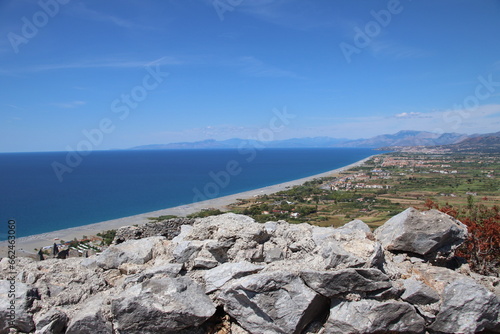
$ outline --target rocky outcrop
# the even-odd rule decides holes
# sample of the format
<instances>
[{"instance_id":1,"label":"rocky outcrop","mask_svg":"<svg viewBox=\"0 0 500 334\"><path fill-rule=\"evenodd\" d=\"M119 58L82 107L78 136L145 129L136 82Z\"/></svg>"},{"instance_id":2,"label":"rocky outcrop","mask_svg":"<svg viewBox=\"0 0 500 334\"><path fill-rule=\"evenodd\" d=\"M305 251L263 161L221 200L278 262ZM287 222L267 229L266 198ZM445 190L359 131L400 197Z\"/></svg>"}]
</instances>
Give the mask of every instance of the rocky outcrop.
<instances>
[{"instance_id":1,"label":"rocky outcrop","mask_svg":"<svg viewBox=\"0 0 500 334\"><path fill-rule=\"evenodd\" d=\"M392 251L400 251L413 253L432 258L449 255L452 251L466 240L467 236L467 227L459 221L452 217L437 210L432 210L421 212L413 208L408 209L392 218L374 232L376 236L385 249Z\"/></svg>"},{"instance_id":2,"label":"rocky outcrop","mask_svg":"<svg viewBox=\"0 0 500 334\"><path fill-rule=\"evenodd\" d=\"M197 219L191 224L181 226L176 233L158 236L136 235L110 247L100 255L87 258L53 259L40 262L25 258L19 259L15 298L16 322L8 323L9 291L8 260L0 260L0 334L9 333L9 326L26 333L239 333L450 333L499 332L500 279L472 274L466 265L454 270L437 265L436 256L450 257L466 234L464 227L446 215L430 211L424 214L411 209L393 218L373 233L362 221L354 221L341 228L320 227L303 224L292 225L282 221L260 224L246 216L230 214Z\"/></svg>"}]
</instances>

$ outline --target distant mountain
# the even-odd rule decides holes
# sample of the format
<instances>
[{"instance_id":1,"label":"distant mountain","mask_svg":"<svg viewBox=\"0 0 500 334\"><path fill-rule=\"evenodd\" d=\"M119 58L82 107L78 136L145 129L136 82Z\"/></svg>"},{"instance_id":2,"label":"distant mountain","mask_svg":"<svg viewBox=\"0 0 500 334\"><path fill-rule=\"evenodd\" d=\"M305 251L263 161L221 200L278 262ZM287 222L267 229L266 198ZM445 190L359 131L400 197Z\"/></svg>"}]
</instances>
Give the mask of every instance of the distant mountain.
<instances>
[{"instance_id":1,"label":"distant mountain","mask_svg":"<svg viewBox=\"0 0 500 334\"><path fill-rule=\"evenodd\" d=\"M430 132L405 130L394 134L386 134L377 136L367 139L350 140L341 138L323 137L292 138L292 139L262 142L255 140L248 140L237 138L219 141L212 139L194 142L183 142L164 144L158 144L138 146L131 149L146 150L169 149L207 149L236 148L244 146L250 146L272 148L317 148L336 147L369 148L377 148L393 146L429 146L455 144L472 137L464 134L452 133L439 134Z\"/></svg>"},{"instance_id":2,"label":"distant mountain","mask_svg":"<svg viewBox=\"0 0 500 334\"><path fill-rule=\"evenodd\" d=\"M444 148L448 148L456 152L479 152L483 153L500 152L500 131L495 133L483 134L477 134L473 135L466 139L458 143L450 145L443 146Z\"/></svg>"},{"instance_id":3,"label":"distant mountain","mask_svg":"<svg viewBox=\"0 0 500 334\"><path fill-rule=\"evenodd\" d=\"M406 130L404 131L400 131L395 134L386 134L373 137L369 139L365 139L353 140L343 144L342 147L355 147L378 148L390 146L428 146L441 145L454 144L468 138L467 135L455 133L448 133L440 134L422 131L410 131Z\"/></svg>"},{"instance_id":4,"label":"distant mountain","mask_svg":"<svg viewBox=\"0 0 500 334\"><path fill-rule=\"evenodd\" d=\"M221 141L217 141L212 139L202 141L190 142L183 142L164 144L157 144L138 146L131 149L147 150L168 149L209 149L232 148L238 148L244 146L248 147L249 146L260 147L264 146L268 148L308 148L339 147L339 145L349 140L345 139L339 139L328 137L316 137L312 138L309 137L305 138L295 138L283 140L261 142L257 140L248 140L237 138L230 139Z\"/></svg>"}]
</instances>

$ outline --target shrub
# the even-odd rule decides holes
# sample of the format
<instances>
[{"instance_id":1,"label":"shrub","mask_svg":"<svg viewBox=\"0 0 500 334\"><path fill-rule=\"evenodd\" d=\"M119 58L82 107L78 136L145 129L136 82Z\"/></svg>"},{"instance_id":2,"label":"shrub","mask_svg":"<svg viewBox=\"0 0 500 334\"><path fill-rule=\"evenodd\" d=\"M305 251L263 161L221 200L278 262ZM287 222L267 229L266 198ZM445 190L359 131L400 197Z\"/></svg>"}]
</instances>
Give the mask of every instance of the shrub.
<instances>
[{"instance_id":1,"label":"shrub","mask_svg":"<svg viewBox=\"0 0 500 334\"><path fill-rule=\"evenodd\" d=\"M470 199L466 207L454 207L448 204L441 206L429 199L424 203L427 208L432 208L437 209L456 218L466 225L468 229L468 239L456 250L456 255L465 259L470 266L471 270L483 275L491 275L500 276L500 211L498 206L494 206L489 208L481 204L477 205Z\"/></svg>"}]
</instances>

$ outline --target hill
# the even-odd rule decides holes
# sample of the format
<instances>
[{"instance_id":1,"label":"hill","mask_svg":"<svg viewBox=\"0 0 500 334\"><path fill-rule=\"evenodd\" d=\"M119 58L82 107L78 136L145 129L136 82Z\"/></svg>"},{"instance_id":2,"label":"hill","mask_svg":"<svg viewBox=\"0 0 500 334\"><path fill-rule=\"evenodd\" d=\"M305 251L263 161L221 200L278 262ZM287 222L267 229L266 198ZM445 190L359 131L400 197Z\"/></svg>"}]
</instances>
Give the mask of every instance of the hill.
<instances>
[{"instance_id":1,"label":"hill","mask_svg":"<svg viewBox=\"0 0 500 334\"><path fill-rule=\"evenodd\" d=\"M476 136L471 137L464 140L458 143L451 145L447 145L450 149L456 152L468 152L487 153L500 152L500 130L499 132Z\"/></svg>"},{"instance_id":2,"label":"hill","mask_svg":"<svg viewBox=\"0 0 500 334\"><path fill-rule=\"evenodd\" d=\"M368 148L379 148L389 146L429 146L455 144L471 137L465 134L451 133L438 134L424 131L414 131L406 130L391 134L385 134L366 139L349 140L344 138L320 137L293 138L284 140L268 141L261 141L253 139L248 139L234 138L220 141L211 139L193 142L182 142L163 144L156 144L133 147L132 149L145 150L168 149L210 149L233 148L246 147L251 146L255 147L278 148L322 148L335 147Z\"/></svg>"}]
</instances>

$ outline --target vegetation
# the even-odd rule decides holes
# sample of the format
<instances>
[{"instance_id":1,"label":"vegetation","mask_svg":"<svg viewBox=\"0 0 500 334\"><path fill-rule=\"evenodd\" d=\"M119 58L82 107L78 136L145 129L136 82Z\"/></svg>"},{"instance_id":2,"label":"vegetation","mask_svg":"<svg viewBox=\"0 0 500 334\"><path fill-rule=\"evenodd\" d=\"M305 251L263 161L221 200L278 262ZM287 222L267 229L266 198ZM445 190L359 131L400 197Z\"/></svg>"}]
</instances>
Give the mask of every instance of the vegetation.
<instances>
[{"instance_id":1,"label":"vegetation","mask_svg":"<svg viewBox=\"0 0 500 334\"><path fill-rule=\"evenodd\" d=\"M153 222L158 222L175 218L178 218L178 216L174 215L160 215L162 216L154 217L148 217L147 219Z\"/></svg>"},{"instance_id":2,"label":"vegetation","mask_svg":"<svg viewBox=\"0 0 500 334\"><path fill-rule=\"evenodd\" d=\"M115 230L108 230L106 231L101 233L97 233L97 236L101 237L103 240L103 244L106 245L110 245L114 239L117 231Z\"/></svg>"},{"instance_id":3,"label":"vegetation","mask_svg":"<svg viewBox=\"0 0 500 334\"><path fill-rule=\"evenodd\" d=\"M411 206L423 209L426 198L430 198L437 203L457 205L466 205L469 195L486 205L499 200L500 181L494 172L500 169L500 156L489 154L442 154L402 153L396 152L378 156L369 160L364 164L332 177L317 179L275 194L261 196L250 200L240 200L231 207L231 211L249 215L260 222L283 219L293 223L306 222L322 226L340 226L354 219L361 219L373 228L378 227L391 217Z\"/></svg>"},{"instance_id":4,"label":"vegetation","mask_svg":"<svg viewBox=\"0 0 500 334\"><path fill-rule=\"evenodd\" d=\"M456 218L466 225L468 229L468 240L457 250L456 255L465 259L470 266L471 270L483 275L491 275L500 276L500 208L496 205L488 207L482 204L475 204L473 196L469 196L467 205L463 206L455 207L449 204L441 206L428 198L425 205L429 209L437 209Z\"/></svg>"},{"instance_id":5,"label":"vegetation","mask_svg":"<svg viewBox=\"0 0 500 334\"><path fill-rule=\"evenodd\" d=\"M201 211L193 213L187 216L187 218L202 218L210 216L219 215L224 213L224 212L218 209L215 209L211 208L209 209L201 210Z\"/></svg>"}]
</instances>

